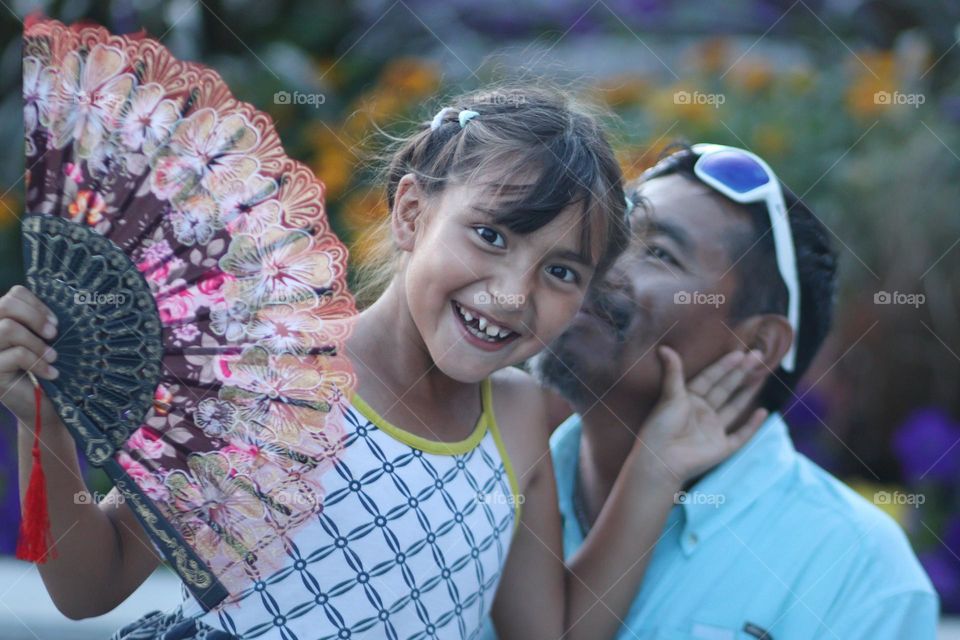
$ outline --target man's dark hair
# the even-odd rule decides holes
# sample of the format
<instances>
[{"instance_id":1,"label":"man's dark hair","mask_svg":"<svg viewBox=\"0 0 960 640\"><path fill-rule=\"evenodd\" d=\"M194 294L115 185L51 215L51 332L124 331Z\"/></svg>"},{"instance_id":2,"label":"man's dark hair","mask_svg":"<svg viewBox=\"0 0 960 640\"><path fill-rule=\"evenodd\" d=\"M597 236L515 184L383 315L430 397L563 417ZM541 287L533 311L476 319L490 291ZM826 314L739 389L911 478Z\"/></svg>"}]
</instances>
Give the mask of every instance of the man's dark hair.
<instances>
[{"instance_id":1,"label":"man's dark hair","mask_svg":"<svg viewBox=\"0 0 960 640\"><path fill-rule=\"evenodd\" d=\"M823 342L831 326L836 290L837 256L831 245L826 227L798 197L781 182L795 247L800 293L799 331L794 372L787 372L779 366L762 389L758 399L759 405L773 412L789 408L796 384L806 371ZM740 283L731 306L731 318L736 322L752 315L767 313L787 315L787 290L777 267L775 248L766 205L762 203L742 204L733 202L750 214L751 230L748 234L737 234L728 238L728 250ZM693 170L699 156L686 143L674 143L667 148L662 159L630 187L631 198L643 200L636 192L644 181L673 174L683 175L700 183ZM725 198L721 193L715 192L718 197Z\"/></svg>"}]
</instances>

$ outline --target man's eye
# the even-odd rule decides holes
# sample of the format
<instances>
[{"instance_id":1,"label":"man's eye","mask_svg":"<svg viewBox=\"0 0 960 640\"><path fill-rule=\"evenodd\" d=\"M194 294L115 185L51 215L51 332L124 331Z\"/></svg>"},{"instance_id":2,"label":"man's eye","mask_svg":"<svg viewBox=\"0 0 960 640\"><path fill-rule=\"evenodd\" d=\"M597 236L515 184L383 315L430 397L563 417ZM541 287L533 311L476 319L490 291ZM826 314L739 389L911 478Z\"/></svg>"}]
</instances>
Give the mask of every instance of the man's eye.
<instances>
[{"instance_id":1,"label":"man's eye","mask_svg":"<svg viewBox=\"0 0 960 640\"><path fill-rule=\"evenodd\" d=\"M649 245L647 248L647 255L662 261L676 265L679 264L672 254L661 247L656 245Z\"/></svg>"},{"instance_id":2,"label":"man's eye","mask_svg":"<svg viewBox=\"0 0 960 640\"><path fill-rule=\"evenodd\" d=\"M505 248L505 239L503 235L490 227L482 226L474 227L474 231L485 241L490 244L499 248Z\"/></svg>"},{"instance_id":3,"label":"man's eye","mask_svg":"<svg viewBox=\"0 0 960 640\"><path fill-rule=\"evenodd\" d=\"M565 282L579 282L579 276L575 271L567 267L560 265L553 265L547 268L548 273Z\"/></svg>"}]
</instances>

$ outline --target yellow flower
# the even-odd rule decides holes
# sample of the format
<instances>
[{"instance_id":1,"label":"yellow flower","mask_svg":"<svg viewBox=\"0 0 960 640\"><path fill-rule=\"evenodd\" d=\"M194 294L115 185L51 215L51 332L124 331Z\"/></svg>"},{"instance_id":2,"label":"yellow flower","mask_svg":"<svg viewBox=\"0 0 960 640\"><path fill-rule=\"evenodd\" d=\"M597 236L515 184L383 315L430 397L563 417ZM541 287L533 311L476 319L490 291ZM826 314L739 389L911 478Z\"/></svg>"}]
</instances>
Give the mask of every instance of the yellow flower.
<instances>
[{"instance_id":1,"label":"yellow flower","mask_svg":"<svg viewBox=\"0 0 960 640\"><path fill-rule=\"evenodd\" d=\"M328 200L333 200L347 188L354 174L358 159L352 148L353 138L345 131L336 131L321 123L315 123L308 129L308 136L315 151L311 167L316 175L325 183Z\"/></svg>"},{"instance_id":2,"label":"yellow flower","mask_svg":"<svg viewBox=\"0 0 960 640\"><path fill-rule=\"evenodd\" d=\"M787 86L792 90L798 93L805 93L812 89L815 83L814 77L810 70L805 68L796 68L786 73L785 77Z\"/></svg>"},{"instance_id":3,"label":"yellow flower","mask_svg":"<svg viewBox=\"0 0 960 640\"><path fill-rule=\"evenodd\" d=\"M607 79L594 87L594 93L596 97L604 102L609 106L614 108L632 104L642 103L648 95L651 90L649 83L639 76L631 74L624 74Z\"/></svg>"},{"instance_id":4,"label":"yellow flower","mask_svg":"<svg viewBox=\"0 0 960 640\"><path fill-rule=\"evenodd\" d=\"M729 56L729 44L726 38L715 37L703 40L697 43L693 48L692 54L695 64L704 74L709 76L721 74L726 71L726 66Z\"/></svg>"},{"instance_id":5,"label":"yellow flower","mask_svg":"<svg viewBox=\"0 0 960 640\"><path fill-rule=\"evenodd\" d=\"M763 123L756 125L753 131L753 140L756 151L760 156L770 158L783 157L789 148L789 141L786 133L782 128L770 123Z\"/></svg>"},{"instance_id":6,"label":"yellow flower","mask_svg":"<svg viewBox=\"0 0 960 640\"><path fill-rule=\"evenodd\" d=\"M617 149L615 153L624 175L625 181L628 185L637 178L647 169L655 164L660 158L667 145L672 141L672 137L652 139L643 144Z\"/></svg>"},{"instance_id":7,"label":"yellow flower","mask_svg":"<svg viewBox=\"0 0 960 640\"><path fill-rule=\"evenodd\" d=\"M769 64L755 59L744 59L735 64L730 71L729 77L731 84L748 93L756 93L770 86L774 78L774 73Z\"/></svg>"},{"instance_id":8,"label":"yellow flower","mask_svg":"<svg viewBox=\"0 0 960 640\"><path fill-rule=\"evenodd\" d=\"M862 119L874 118L890 107L889 101L884 101L882 96L891 94L898 89L898 74L896 61L892 52L884 51L881 52L863 52L852 58L847 62L854 67L854 76L845 94L845 101L851 114Z\"/></svg>"},{"instance_id":9,"label":"yellow flower","mask_svg":"<svg viewBox=\"0 0 960 640\"><path fill-rule=\"evenodd\" d=\"M341 68L337 63L335 58L329 57L324 57L311 60L312 64L318 80L335 87L339 87L343 85L344 78L341 72Z\"/></svg>"},{"instance_id":10,"label":"yellow flower","mask_svg":"<svg viewBox=\"0 0 960 640\"><path fill-rule=\"evenodd\" d=\"M387 206L385 194L383 189L374 187L363 190L357 189L344 199L341 211L341 218L347 230L353 233L362 233L372 226L384 220L387 214Z\"/></svg>"},{"instance_id":11,"label":"yellow flower","mask_svg":"<svg viewBox=\"0 0 960 640\"><path fill-rule=\"evenodd\" d=\"M649 103L650 112L658 121L660 125L668 126L679 120L701 127L706 127L715 123L718 117L718 105L720 100L726 100L718 94L708 93L701 89L684 84L676 84L653 94Z\"/></svg>"},{"instance_id":12,"label":"yellow flower","mask_svg":"<svg viewBox=\"0 0 960 640\"><path fill-rule=\"evenodd\" d=\"M908 511L911 507L902 500L892 499L896 495L904 495L898 487L878 484L861 480L855 480L847 483L853 490L888 514L904 528L908 527Z\"/></svg>"},{"instance_id":13,"label":"yellow flower","mask_svg":"<svg viewBox=\"0 0 960 640\"><path fill-rule=\"evenodd\" d=\"M0 196L0 228L6 228L16 223L20 217L21 205L18 198L11 194Z\"/></svg>"},{"instance_id":14,"label":"yellow flower","mask_svg":"<svg viewBox=\"0 0 960 640\"><path fill-rule=\"evenodd\" d=\"M439 70L435 64L419 58L411 57L405 57L389 62L381 73L380 83L406 97L408 101L413 102L420 98L433 94L439 85L440 79Z\"/></svg>"}]
</instances>

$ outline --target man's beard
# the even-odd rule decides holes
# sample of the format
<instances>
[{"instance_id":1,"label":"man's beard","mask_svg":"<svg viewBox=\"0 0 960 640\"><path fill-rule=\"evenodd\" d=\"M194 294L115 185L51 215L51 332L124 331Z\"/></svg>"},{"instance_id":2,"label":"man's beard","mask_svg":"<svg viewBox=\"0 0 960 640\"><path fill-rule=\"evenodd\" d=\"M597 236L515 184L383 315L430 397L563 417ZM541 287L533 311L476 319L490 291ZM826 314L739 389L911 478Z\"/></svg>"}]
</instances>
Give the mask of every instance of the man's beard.
<instances>
[{"instance_id":1,"label":"man's beard","mask_svg":"<svg viewBox=\"0 0 960 640\"><path fill-rule=\"evenodd\" d=\"M622 365L623 348L629 338L628 329L632 322L635 311L633 301L629 296L629 289L622 284L618 290L593 289L584 306L584 310L601 319L608 325L615 338L615 342L620 348L613 349L610 360L601 368L587 368L571 347L573 341L583 339L576 330L569 330L560 336L543 351L531 360L532 373L541 385L555 390L579 411L591 407L602 398L608 388L615 382L615 378Z\"/></svg>"},{"instance_id":2,"label":"man's beard","mask_svg":"<svg viewBox=\"0 0 960 640\"><path fill-rule=\"evenodd\" d=\"M576 358L565 349L566 340L575 339L562 334L558 339L531 360L531 371L535 378L541 386L554 390L565 399L574 407L578 409L589 406L598 399L592 389L585 383L586 372L577 372Z\"/></svg>"}]
</instances>

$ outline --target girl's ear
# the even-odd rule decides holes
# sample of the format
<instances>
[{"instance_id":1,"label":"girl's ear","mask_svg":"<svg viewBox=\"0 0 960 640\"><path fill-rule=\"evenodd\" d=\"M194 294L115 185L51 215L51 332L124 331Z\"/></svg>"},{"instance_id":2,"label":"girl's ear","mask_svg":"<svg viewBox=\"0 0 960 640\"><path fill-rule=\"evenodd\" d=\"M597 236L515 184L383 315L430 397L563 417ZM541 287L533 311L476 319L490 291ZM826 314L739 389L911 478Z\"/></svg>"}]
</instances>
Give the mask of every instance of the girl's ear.
<instances>
[{"instance_id":1,"label":"girl's ear","mask_svg":"<svg viewBox=\"0 0 960 640\"><path fill-rule=\"evenodd\" d=\"M424 192L420 187L414 174L408 173L401 178L398 182L394 200L394 205L391 215L391 229L397 247L403 251L413 251L416 240L417 231L426 202Z\"/></svg>"}]
</instances>

